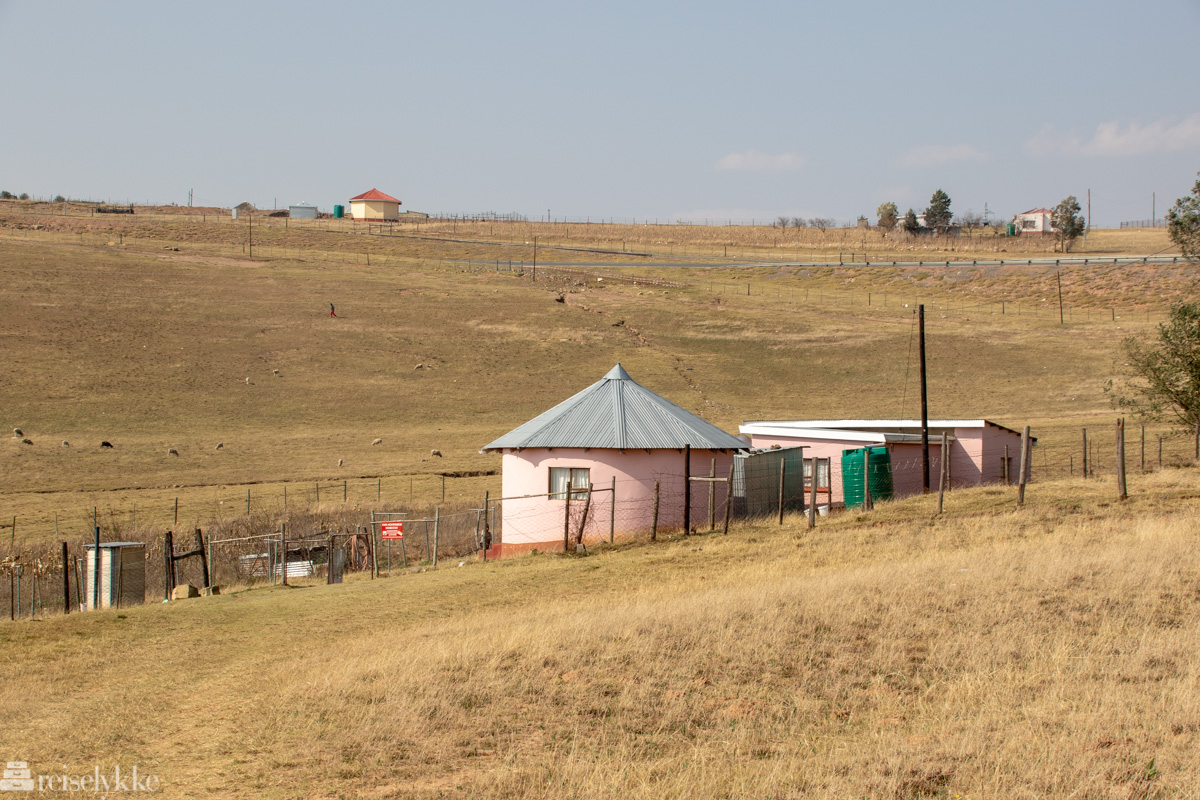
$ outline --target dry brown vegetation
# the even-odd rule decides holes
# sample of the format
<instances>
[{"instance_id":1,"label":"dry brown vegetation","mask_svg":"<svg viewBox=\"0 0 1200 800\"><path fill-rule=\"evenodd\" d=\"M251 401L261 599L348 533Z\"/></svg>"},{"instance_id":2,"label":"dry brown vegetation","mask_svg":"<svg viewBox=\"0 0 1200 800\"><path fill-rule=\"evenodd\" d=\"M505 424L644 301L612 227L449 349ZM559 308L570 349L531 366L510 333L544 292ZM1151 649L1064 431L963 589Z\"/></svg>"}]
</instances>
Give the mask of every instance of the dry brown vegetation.
<instances>
[{"instance_id":1,"label":"dry brown vegetation","mask_svg":"<svg viewBox=\"0 0 1200 800\"><path fill-rule=\"evenodd\" d=\"M783 526L744 526L730 533L623 547L586 558L534 557L340 586L266 590L4 626L5 679L0 690L0 748L40 766L136 765L161 779L164 796L283 797L882 797L1192 797L1197 784L1200 574L1193 523L1200 480L1194 470L1171 470L1132 482L1133 501L1112 507L1109 481L1042 483L1018 512L1012 488L955 492L949 518L931 521L931 499L884 504L877 513L828 519L812 534L795 518Z\"/></svg>"}]
</instances>

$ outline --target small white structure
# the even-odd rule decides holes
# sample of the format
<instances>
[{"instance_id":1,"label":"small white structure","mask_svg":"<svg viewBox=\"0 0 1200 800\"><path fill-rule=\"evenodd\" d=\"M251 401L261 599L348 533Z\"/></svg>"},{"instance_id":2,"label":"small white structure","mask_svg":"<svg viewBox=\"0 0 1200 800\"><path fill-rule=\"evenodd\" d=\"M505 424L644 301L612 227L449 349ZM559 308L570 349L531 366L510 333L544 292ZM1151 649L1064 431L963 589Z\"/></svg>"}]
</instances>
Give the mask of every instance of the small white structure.
<instances>
[{"instance_id":1,"label":"small white structure","mask_svg":"<svg viewBox=\"0 0 1200 800\"><path fill-rule=\"evenodd\" d=\"M1052 218L1053 212L1045 208L1036 208L1014 216L1013 222L1019 234L1044 233L1053 233Z\"/></svg>"},{"instance_id":2,"label":"small white structure","mask_svg":"<svg viewBox=\"0 0 1200 800\"><path fill-rule=\"evenodd\" d=\"M108 542L100 544L99 608L118 607L143 604L145 600L145 542ZM96 545L88 544L85 565L85 573L82 582L83 596L81 602L86 610L93 610L97 607L94 589L96 572Z\"/></svg>"}]
</instances>

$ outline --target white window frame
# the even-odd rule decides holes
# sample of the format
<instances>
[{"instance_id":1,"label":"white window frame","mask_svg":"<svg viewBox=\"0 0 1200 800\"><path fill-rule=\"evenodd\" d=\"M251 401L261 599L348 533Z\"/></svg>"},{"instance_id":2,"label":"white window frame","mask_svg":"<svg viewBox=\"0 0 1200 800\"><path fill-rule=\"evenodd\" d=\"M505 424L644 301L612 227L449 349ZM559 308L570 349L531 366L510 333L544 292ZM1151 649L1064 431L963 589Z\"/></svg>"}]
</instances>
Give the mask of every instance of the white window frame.
<instances>
[{"instance_id":1,"label":"white window frame","mask_svg":"<svg viewBox=\"0 0 1200 800\"><path fill-rule=\"evenodd\" d=\"M571 500L584 500L591 486L590 479L590 468L572 467L550 467L548 475L549 480L548 491L549 499L554 500L565 501L567 496L567 487L569 484Z\"/></svg>"}]
</instances>

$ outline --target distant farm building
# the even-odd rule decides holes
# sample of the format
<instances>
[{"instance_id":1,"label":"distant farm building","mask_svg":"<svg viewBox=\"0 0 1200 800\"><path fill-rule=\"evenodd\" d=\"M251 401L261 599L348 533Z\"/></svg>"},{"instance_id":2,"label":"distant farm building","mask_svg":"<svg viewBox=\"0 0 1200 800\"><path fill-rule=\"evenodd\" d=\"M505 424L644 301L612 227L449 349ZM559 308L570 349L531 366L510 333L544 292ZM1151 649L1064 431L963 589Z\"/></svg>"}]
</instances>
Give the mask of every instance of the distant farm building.
<instances>
[{"instance_id":1,"label":"distant farm building","mask_svg":"<svg viewBox=\"0 0 1200 800\"><path fill-rule=\"evenodd\" d=\"M376 189L372 189L349 199L351 219L370 222L397 221L401 218L399 208L401 201Z\"/></svg>"},{"instance_id":2,"label":"distant farm building","mask_svg":"<svg viewBox=\"0 0 1200 800\"><path fill-rule=\"evenodd\" d=\"M684 519L685 475L706 476L714 469L717 476L728 476L735 454L745 443L634 381L619 363L599 381L487 445L480 451L502 453L502 534L488 555L503 556L538 551L561 551L582 536L584 544L649 530L654 522L656 481L659 485L658 525L678 528ZM698 524L709 508L708 486L713 486L717 508L724 508L728 490L727 483L709 483L691 493L691 518ZM684 466L685 445L690 445L690 464ZM588 503L589 487L595 490Z\"/></svg>"},{"instance_id":3,"label":"distant farm building","mask_svg":"<svg viewBox=\"0 0 1200 800\"><path fill-rule=\"evenodd\" d=\"M1053 233L1052 218L1053 211L1043 208L1036 208L1016 215L1013 219L1013 223L1017 232L1021 234L1044 233Z\"/></svg>"},{"instance_id":4,"label":"distant farm building","mask_svg":"<svg viewBox=\"0 0 1200 800\"><path fill-rule=\"evenodd\" d=\"M288 210L290 219L318 219L318 210L316 206L302 203L303 204L290 205Z\"/></svg>"},{"instance_id":5,"label":"distant farm building","mask_svg":"<svg viewBox=\"0 0 1200 800\"><path fill-rule=\"evenodd\" d=\"M738 429L754 449L804 447L804 458L831 459L827 485L825 475L820 475L821 485L830 487L829 502L836 505L845 501L840 465L844 450L883 446L889 451L894 495L897 499L923 492L921 424L919 420L792 420L747 422ZM941 435L947 433L949 457L950 489L1019 480L1021 436L1018 432L985 419L930 419L929 423L929 453L931 489L936 490L942 462Z\"/></svg>"}]
</instances>

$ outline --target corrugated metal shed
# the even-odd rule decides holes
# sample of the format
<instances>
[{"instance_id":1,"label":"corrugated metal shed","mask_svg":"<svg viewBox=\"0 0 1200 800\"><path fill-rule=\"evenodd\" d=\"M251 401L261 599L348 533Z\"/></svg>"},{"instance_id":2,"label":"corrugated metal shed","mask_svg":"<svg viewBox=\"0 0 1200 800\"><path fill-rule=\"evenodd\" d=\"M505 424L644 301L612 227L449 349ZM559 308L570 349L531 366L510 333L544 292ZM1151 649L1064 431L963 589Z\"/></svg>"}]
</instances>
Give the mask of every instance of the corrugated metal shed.
<instances>
[{"instance_id":1,"label":"corrugated metal shed","mask_svg":"<svg viewBox=\"0 0 1200 800\"><path fill-rule=\"evenodd\" d=\"M677 449L689 444L693 449L740 450L746 446L744 442L635 382L618 363L604 378L565 401L485 446L480 452L526 448Z\"/></svg>"},{"instance_id":2,"label":"corrugated metal shed","mask_svg":"<svg viewBox=\"0 0 1200 800\"><path fill-rule=\"evenodd\" d=\"M295 219L318 219L318 210L316 206L305 203L298 204L289 206L289 217Z\"/></svg>"}]
</instances>

